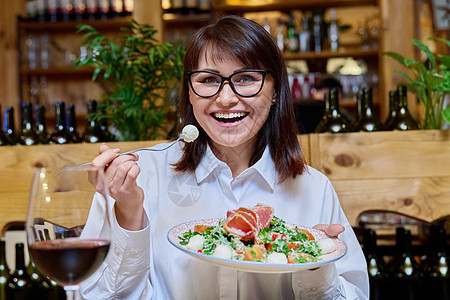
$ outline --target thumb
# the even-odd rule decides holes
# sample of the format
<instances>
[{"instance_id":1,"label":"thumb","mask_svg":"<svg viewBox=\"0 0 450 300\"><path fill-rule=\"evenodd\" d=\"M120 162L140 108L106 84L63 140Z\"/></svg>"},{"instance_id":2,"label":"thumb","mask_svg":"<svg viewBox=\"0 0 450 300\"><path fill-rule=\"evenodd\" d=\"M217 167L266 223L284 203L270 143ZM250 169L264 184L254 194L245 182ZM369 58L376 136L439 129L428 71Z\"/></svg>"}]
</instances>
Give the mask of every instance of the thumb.
<instances>
[{"instance_id":1,"label":"thumb","mask_svg":"<svg viewBox=\"0 0 450 300\"><path fill-rule=\"evenodd\" d=\"M345 231L345 229L342 225L338 224L332 224L328 225L324 224L319 224L312 227L315 229L321 230L325 232L329 237L336 237L341 233Z\"/></svg>"}]
</instances>

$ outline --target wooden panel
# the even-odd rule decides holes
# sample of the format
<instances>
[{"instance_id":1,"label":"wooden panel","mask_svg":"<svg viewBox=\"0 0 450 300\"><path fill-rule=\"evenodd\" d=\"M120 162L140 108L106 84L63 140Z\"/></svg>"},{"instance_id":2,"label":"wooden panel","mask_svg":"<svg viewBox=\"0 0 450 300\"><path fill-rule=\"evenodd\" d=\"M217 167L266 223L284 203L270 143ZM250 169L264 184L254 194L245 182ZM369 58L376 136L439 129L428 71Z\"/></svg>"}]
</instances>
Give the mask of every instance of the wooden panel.
<instances>
[{"instance_id":1,"label":"wooden panel","mask_svg":"<svg viewBox=\"0 0 450 300\"><path fill-rule=\"evenodd\" d=\"M312 164L327 175L331 180L350 179L358 178L365 179L426 177L431 176L450 176L450 162L449 158L450 148L450 132L445 130L420 130L404 132L384 132L337 134L321 134L312 136L311 146Z\"/></svg>"},{"instance_id":2,"label":"wooden panel","mask_svg":"<svg viewBox=\"0 0 450 300\"><path fill-rule=\"evenodd\" d=\"M69 144L67 145L50 145L28 146L1 146L0 151L0 229L8 222L25 220L28 198L29 187L30 187L33 170L36 166L59 167L67 166L91 161L98 153L99 144ZM119 147L123 152L134 149L151 146L163 142L161 141L146 141L144 142L130 142L106 143L112 147Z\"/></svg>"},{"instance_id":3,"label":"wooden panel","mask_svg":"<svg viewBox=\"0 0 450 300\"><path fill-rule=\"evenodd\" d=\"M298 135L298 138L301 149L304 156L305 162L309 165L311 165L310 160L310 139L309 134L304 134L302 135Z\"/></svg>"},{"instance_id":4,"label":"wooden panel","mask_svg":"<svg viewBox=\"0 0 450 300\"><path fill-rule=\"evenodd\" d=\"M421 219L428 222L434 221L444 216L450 215L450 176L431 176L429 177L406 178L398 179L362 179L332 180L332 182L340 199L341 204L349 221L354 227L358 226L359 217L363 212L372 210L393 211Z\"/></svg>"},{"instance_id":5,"label":"wooden panel","mask_svg":"<svg viewBox=\"0 0 450 300\"><path fill-rule=\"evenodd\" d=\"M341 204L352 226L358 226L358 217L362 212L372 210L385 210L398 212L425 220L429 222L450 214L450 131L441 130L417 130L419 131L397 132L352 133L344 134L318 134L310 136L310 147L311 165L326 174L332 182L340 199Z\"/></svg>"}]
</instances>

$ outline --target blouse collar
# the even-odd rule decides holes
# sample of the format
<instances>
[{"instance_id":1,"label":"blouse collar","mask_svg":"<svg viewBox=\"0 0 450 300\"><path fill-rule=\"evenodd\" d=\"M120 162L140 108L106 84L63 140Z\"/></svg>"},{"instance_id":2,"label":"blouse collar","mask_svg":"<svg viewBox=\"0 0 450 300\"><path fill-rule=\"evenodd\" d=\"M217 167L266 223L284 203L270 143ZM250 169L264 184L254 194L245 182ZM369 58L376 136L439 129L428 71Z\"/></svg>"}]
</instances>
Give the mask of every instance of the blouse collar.
<instances>
[{"instance_id":1,"label":"blouse collar","mask_svg":"<svg viewBox=\"0 0 450 300\"><path fill-rule=\"evenodd\" d=\"M277 179L277 173L275 169L275 165L270 154L268 145L267 145L260 159L253 165L244 171L236 177L236 181L237 180L253 172L259 173L259 175L273 192ZM208 144L205 156L204 156L199 165L195 171L196 180L198 184L202 183L204 181L210 176L212 176L215 170L218 172L222 172L226 170L231 176L231 172L228 166L223 162L218 159L214 154Z\"/></svg>"}]
</instances>

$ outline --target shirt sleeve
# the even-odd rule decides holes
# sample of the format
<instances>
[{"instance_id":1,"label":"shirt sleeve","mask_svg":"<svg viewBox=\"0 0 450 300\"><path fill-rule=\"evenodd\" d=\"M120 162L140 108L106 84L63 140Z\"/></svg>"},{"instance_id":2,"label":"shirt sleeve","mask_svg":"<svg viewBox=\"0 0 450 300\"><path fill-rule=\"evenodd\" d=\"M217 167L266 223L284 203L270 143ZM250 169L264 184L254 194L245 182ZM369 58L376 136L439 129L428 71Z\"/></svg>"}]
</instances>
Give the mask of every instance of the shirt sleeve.
<instances>
[{"instance_id":1,"label":"shirt sleeve","mask_svg":"<svg viewBox=\"0 0 450 300\"><path fill-rule=\"evenodd\" d=\"M128 231L120 227L115 217L114 210L114 200L109 198L108 207L113 217L111 228L107 225L107 221L104 217L105 205L97 199L101 197L95 197L85 230L90 231L90 235L96 233L98 238L109 235L109 229L111 232L111 245L107 257L99 269L89 278L80 285L80 291L83 299L144 299L146 295L151 294L152 288L149 280L150 258L150 228L147 217L145 217L144 229L137 231Z\"/></svg>"}]
</instances>

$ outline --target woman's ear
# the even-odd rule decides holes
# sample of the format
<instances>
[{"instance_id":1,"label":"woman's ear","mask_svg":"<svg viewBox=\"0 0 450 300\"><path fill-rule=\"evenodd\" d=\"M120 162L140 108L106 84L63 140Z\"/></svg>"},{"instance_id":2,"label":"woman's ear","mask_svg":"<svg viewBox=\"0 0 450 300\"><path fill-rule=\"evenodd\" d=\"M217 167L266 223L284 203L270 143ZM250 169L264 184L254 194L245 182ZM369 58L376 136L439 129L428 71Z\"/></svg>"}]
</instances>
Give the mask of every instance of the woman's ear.
<instances>
[{"instance_id":1,"label":"woman's ear","mask_svg":"<svg viewBox=\"0 0 450 300\"><path fill-rule=\"evenodd\" d=\"M275 104L277 101L277 94L275 91L272 98L272 104Z\"/></svg>"}]
</instances>

